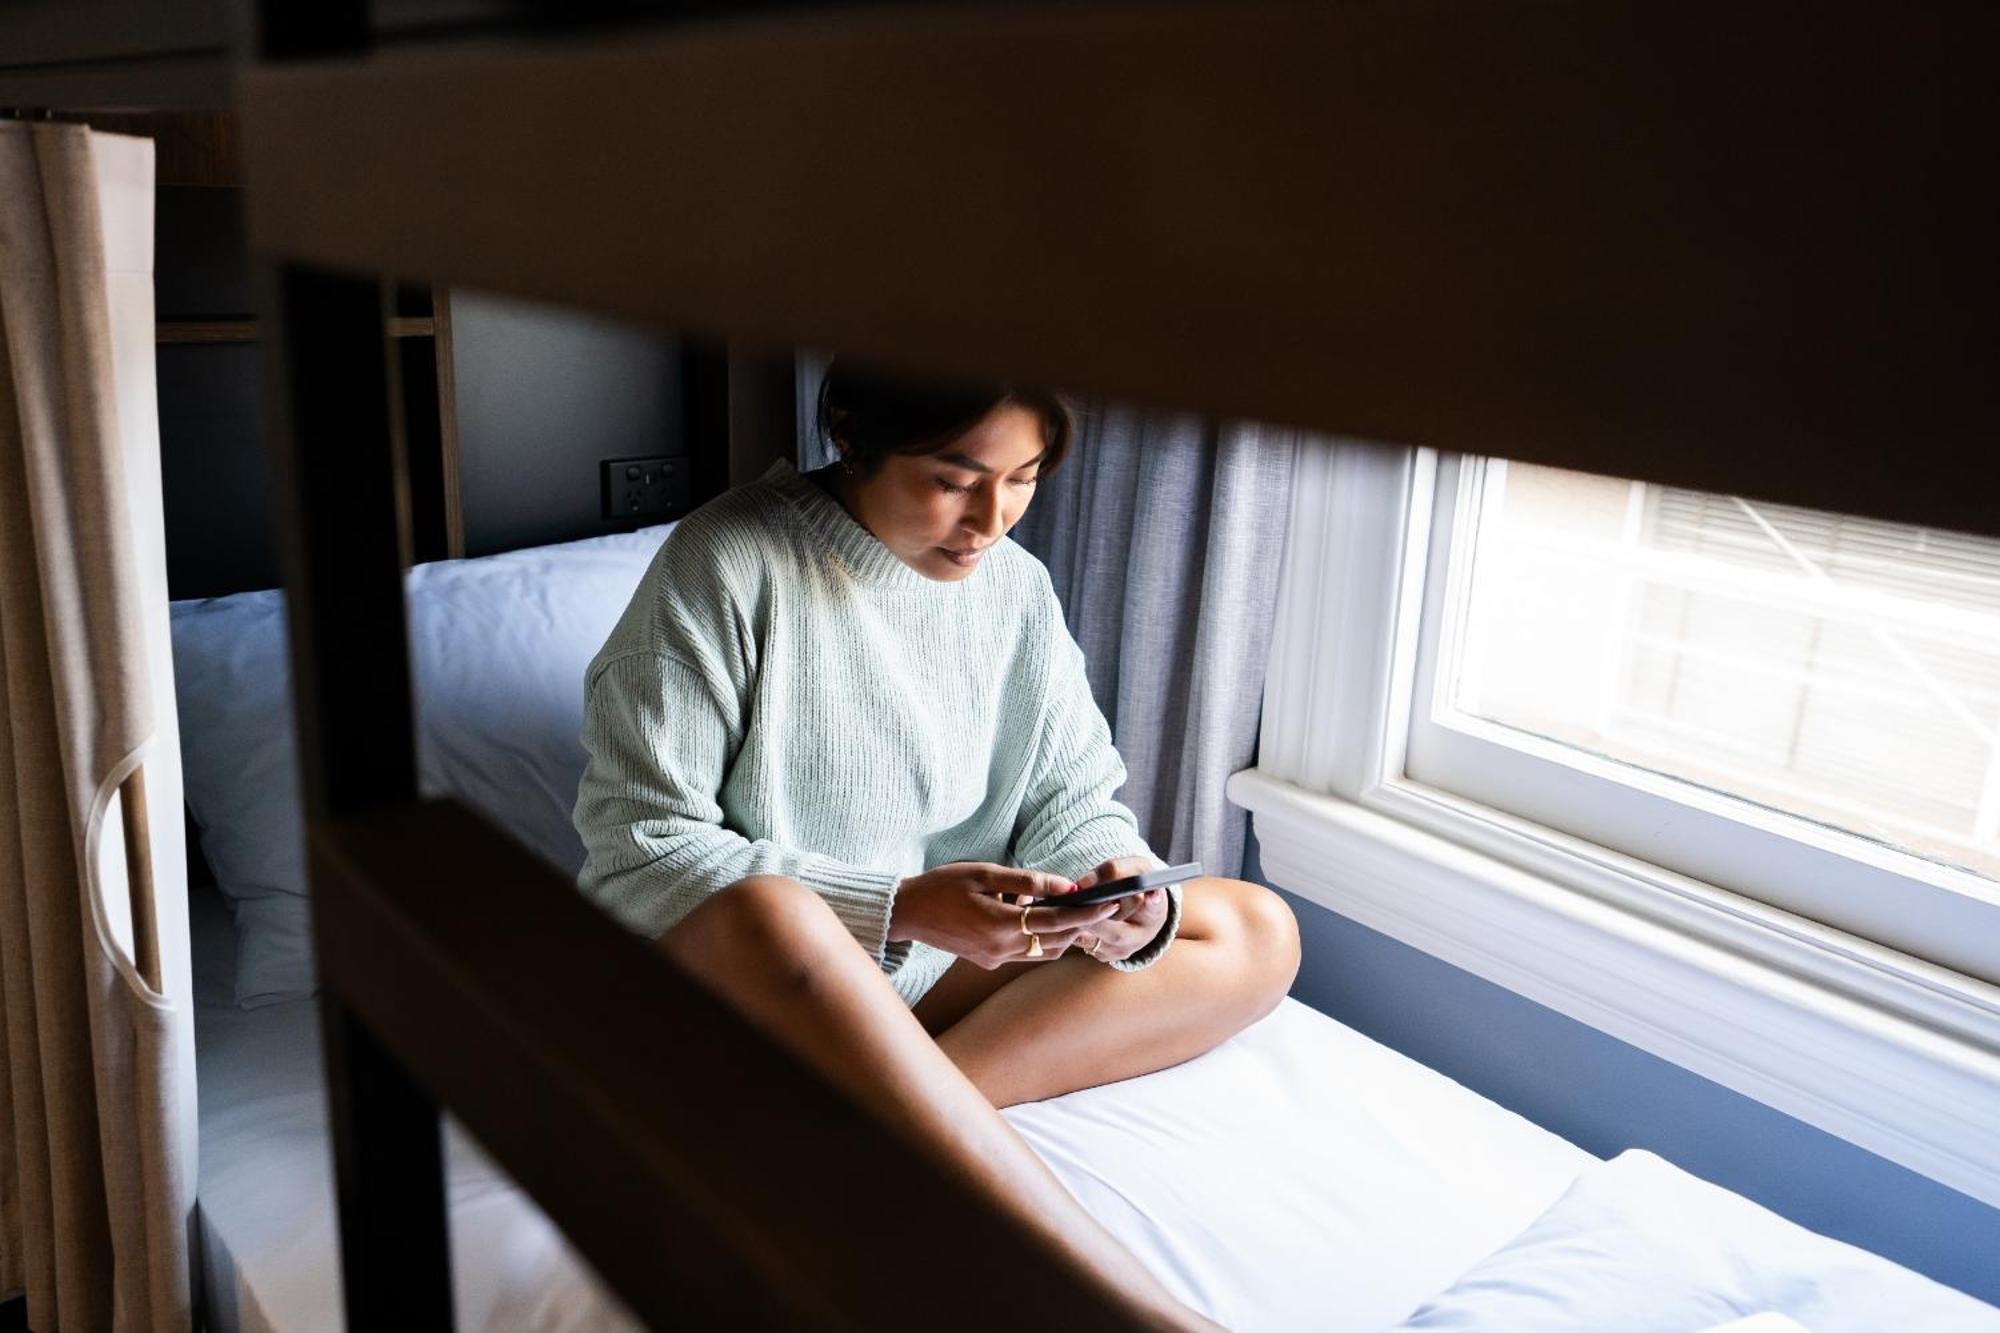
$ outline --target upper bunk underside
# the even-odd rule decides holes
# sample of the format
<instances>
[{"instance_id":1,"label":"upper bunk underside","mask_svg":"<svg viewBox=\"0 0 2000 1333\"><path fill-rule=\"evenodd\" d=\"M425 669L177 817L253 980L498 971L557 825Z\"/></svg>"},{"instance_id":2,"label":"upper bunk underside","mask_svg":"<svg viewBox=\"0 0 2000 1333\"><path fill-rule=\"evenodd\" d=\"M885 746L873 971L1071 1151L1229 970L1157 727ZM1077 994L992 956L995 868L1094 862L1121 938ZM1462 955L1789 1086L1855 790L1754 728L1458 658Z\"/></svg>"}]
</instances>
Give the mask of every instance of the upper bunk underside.
<instances>
[{"instance_id":1,"label":"upper bunk underside","mask_svg":"<svg viewBox=\"0 0 2000 1333\"><path fill-rule=\"evenodd\" d=\"M1975 6L1868 3L1619 4L1514 0L1485 4L1228 4L882 8L697 23L537 45L496 42L252 66L241 81L255 246L288 259L508 291L765 345L834 347L923 370L1009 374L1176 406L1972 530L2000 532L1981 477L2000 413L1993 377L1991 209L1979 203L1983 140L2000 107L1986 64L1993 21Z\"/></svg>"}]
</instances>

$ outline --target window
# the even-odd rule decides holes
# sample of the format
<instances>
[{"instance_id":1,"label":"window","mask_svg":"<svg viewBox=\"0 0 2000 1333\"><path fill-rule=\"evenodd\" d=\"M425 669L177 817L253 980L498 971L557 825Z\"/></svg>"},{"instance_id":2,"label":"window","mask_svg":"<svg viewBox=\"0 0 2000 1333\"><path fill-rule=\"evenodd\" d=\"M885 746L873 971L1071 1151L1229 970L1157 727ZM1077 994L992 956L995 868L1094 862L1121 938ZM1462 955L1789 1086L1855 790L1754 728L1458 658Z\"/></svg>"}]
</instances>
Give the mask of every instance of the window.
<instances>
[{"instance_id":1,"label":"window","mask_svg":"<svg viewBox=\"0 0 2000 1333\"><path fill-rule=\"evenodd\" d=\"M1299 453L1256 768L1231 777L1230 797L1253 813L1264 873L1279 886L1981 1199L2000 1207L2000 897L1995 728L2000 728L2000 542L1558 470L1346 441Z\"/></svg>"},{"instance_id":2,"label":"window","mask_svg":"<svg viewBox=\"0 0 2000 1333\"><path fill-rule=\"evenodd\" d=\"M1466 569L1443 611L1458 626L1451 658L1440 665L1438 714L1473 717L1855 835L1916 858L2000 880L2000 541L1491 460L1470 470L1472 526L1455 539Z\"/></svg>"},{"instance_id":3,"label":"window","mask_svg":"<svg viewBox=\"0 0 2000 1333\"><path fill-rule=\"evenodd\" d=\"M1409 728L1407 777L1978 977L2000 975L2000 542L1558 470L1477 459L1447 459L1440 465Z\"/></svg>"}]
</instances>

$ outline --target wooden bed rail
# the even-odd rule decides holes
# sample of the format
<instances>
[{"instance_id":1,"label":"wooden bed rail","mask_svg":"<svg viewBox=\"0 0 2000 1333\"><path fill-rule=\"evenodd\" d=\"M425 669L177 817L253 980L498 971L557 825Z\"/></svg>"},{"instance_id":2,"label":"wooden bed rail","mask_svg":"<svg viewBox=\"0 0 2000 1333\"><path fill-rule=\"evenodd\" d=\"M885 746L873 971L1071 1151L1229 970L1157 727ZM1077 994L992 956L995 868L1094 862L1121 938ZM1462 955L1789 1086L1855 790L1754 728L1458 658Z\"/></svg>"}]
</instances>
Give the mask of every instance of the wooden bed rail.
<instances>
[{"instance_id":1,"label":"wooden bed rail","mask_svg":"<svg viewBox=\"0 0 2000 1333\"><path fill-rule=\"evenodd\" d=\"M880 1328L896 1308L931 1311L957 1328L1139 1328L1134 1313L1012 1218L995 1211L970 1183L900 1139L581 897L571 883L469 810L440 802L400 804L313 825L311 843L318 956L328 996L490 1149L641 1317L654 1327ZM377 1199L385 1217L400 1215L393 1199ZM436 1182L417 1179L403 1187L428 1192Z\"/></svg>"},{"instance_id":2,"label":"wooden bed rail","mask_svg":"<svg viewBox=\"0 0 2000 1333\"><path fill-rule=\"evenodd\" d=\"M795 12L537 44L441 47L248 67L240 83L254 244L301 261L489 287L744 341L843 349L941 373L993 374L1391 442L1503 457L2000 535L1993 442L2000 437L1990 183L2000 11L1980 0L1213 0L1163 4L890 5Z\"/></svg>"}]
</instances>

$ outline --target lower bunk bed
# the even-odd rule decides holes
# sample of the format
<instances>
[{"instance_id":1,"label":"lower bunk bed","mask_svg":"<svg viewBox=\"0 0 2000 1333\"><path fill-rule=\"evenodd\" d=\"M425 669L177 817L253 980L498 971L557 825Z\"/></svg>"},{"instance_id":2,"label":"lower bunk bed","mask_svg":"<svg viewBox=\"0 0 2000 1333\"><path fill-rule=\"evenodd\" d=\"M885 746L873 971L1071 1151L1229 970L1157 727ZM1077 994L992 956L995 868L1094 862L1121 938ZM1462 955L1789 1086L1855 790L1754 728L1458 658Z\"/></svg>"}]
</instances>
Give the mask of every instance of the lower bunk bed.
<instances>
[{"instance_id":1,"label":"lower bunk bed","mask_svg":"<svg viewBox=\"0 0 2000 1333\"><path fill-rule=\"evenodd\" d=\"M1292 1000L1277 1012L1209 1055L1173 1070L1008 1111L1006 1115L1084 1204L1188 1302L1235 1329L1372 1329L1391 1325L1532 1222L1594 1162L1586 1153ZM245 1012L231 1004L222 978L206 978L198 1014L202 1101L199 1209L211 1328L218 1333L299 1333L340 1328L336 1228L314 1001L297 999ZM508 1332L604 1328L619 1315L529 1201L453 1126L447 1132L455 1292L460 1328Z\"/></svg>"},{"instance_id":2,"label":"lower bunk bed","mask_svg":"<svg viewBox=\"0 0 2000 1333\"><path fill-rule=\"evenodd\" d=\"M1703 1330L1755 1318L1745 1329L2000 1331L1999 1312L1869 1253L1814 1234L1640 1150L1603 1162L1455 1082L1293 1000L1206 1056L1152 1075L1007 1110L1007 1117L1082 1203L1189 1305L1236 1330L1452 1329ZM175 643L189 799L222 892L196 894L197 1026L201 1111L198 1217L208 1325L219 1333L299 1333L343 1327L331 1155L304 928L304 886L285 812L295 809L276 594L256 593L176 606ZM573 791L581 671L665 534L653 531L418 568L410 576L410 620L425 785L479 807L557 864L575 858L564 793ZM526 1196L447 1121L451 1237L458 1327L469 1330L576 1330L635 1326Z\"/></svg>"},{"instance_id":3,"label":"lower bunk bed","mask_svg":"<svg viewBox=\"0 0 2000 1333\"><path fill-rule=\"evenodd\" d=\"M2000 1313L1866 1252L1820 1237L1640 1150L1603 1162L1447 1078L1290 999L1272 1014L1208 1055L1153 1075L1010 1109L1004 1114L1085 1206L1187 1303L1233 1330L1522 1329L1711 1329L1753 1314L1781 1313L1813 1333L1883 1329L2000 1330ZM342 1328L332 1168L313 1000L290 1000L246 1012L233 1003L226 972L202 977L197 1012L202 1099L199 1222L209 1326L216 1333L319 1333ZM460 1329L494 1333L556 1333L637 1327L537 1210L453 1123L447 1122L454 1289ZM226 955L228 922L218 901L203 894L196 924L209 951Z\"/></svg>"}]
</instances>

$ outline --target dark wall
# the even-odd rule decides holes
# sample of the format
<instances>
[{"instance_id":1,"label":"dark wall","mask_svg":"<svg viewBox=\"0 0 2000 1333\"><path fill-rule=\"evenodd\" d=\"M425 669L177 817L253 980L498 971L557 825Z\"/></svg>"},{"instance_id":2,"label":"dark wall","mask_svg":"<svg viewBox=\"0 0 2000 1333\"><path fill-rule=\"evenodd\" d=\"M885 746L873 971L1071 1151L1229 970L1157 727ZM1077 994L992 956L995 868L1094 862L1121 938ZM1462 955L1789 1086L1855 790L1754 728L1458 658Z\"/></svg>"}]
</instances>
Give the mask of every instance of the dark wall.
<instances>
[{"instance_id":1,"label":"dark wall","mask_svg":"<svg viewBox=\"0 0 2000 1333\"><path fill-rule=\"evenodd\" d=\"M169 594L174 597L208 596L275 585L281 580L269 521L270 483L262 436L259 347L249 344L165 345L156 350Z\"/></svg>"},{"instance_id":2,"label":"dark wall","mask_svg":"<svg viewBox=\"0 0 2000 1333\"><path fill-rule=\"evenodd\" d=\"M600 460L681 452L679 343L672 337L551 308L463 292L453 294L452 310L461 485L468 555L595 535L631 526L601 518ZM260 349L254 342L161 345L158 372L170 594L181 599L276 585L280 577L271 533L269 477L264 448ZM160 320L246 319L255 306L238 189L162 186L156 204L156 305ZM412 386L412 411L435 411L417 395Z\"/></svg>"},{"instance_id":3,"label":"dark wall","mask_svg":"<svg viewBox=\"0 0 2000 1333\"><path fill-rule=\"evenodd\" d=\"M600 460L681 452L679 343L672 338L551 307L461 290L451 298L466 552L469 556L586 536L622 526L601 519Z\"/></svg>"},{"instance_id":4,"label":"dark wall","mask_svg":"<svg viewBox=\"0 0 2000 1333\"><path fill-rule=\"evenodd\" d=\"M275 585L280 577L269 531L267 466L263 450L259 348L253 343L161 344L156 360L170 595L178 598ZM254 308L240 190L213 187L161 186L156 194L155 303L159 321L248 319Z\"/></svg>"},{"instance_id":5,"label":"dark wall","mask_svg":"<svg viewBox=\"0 0 2000 1333\"><path fill-rule=\"evenodd\" d=\"M163 184L155 194L156 245L155 268L156 312L160 318L231 318L248 316L255 306L240 189Z\"/></svg>"}]
</instances>

